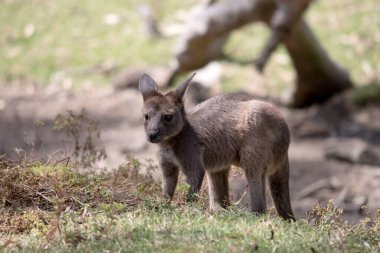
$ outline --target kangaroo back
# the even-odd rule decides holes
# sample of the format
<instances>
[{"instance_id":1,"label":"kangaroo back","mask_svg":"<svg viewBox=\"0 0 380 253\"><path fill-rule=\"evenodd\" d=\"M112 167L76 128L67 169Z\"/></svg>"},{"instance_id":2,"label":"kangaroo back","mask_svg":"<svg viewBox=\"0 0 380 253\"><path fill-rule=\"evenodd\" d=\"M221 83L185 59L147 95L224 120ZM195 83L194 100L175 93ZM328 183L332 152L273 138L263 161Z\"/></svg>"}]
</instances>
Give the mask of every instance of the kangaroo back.
<instances>
[{"instance_id":1,"label":"kangaroo back","mask_svg":"<svg viewBox=\"0 0 380 253\"><path fill-rule=\"evenodd\" d=\"M286 157L290 139L289 130L285 121L278 110L270 104L266 102L258 100L254 100L248 95L241 96L240 94L235 96L230 94L214 97L200 104L188 112L187 118L198 134L200 140L204 146L204 158L205 168L219 170L217 169L234 164L240 165L240 152L247 151L254 153L272 169L273 165L280 164Z\"/></svg>"}]
</instances>

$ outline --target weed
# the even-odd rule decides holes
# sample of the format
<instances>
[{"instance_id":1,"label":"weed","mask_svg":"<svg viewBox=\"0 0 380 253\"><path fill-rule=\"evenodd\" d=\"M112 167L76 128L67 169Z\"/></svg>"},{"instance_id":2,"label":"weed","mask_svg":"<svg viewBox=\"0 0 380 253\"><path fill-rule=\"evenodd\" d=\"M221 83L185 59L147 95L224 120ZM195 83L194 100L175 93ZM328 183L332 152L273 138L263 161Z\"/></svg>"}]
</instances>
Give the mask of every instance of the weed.
<instances>
[{"instance_id":1,"label":"weed","mask_svg":"<svg viewBox=\"0 0 380 253\"><path fill-rule=\"evenodd\" d=\"M308 222L315 225L316 226L324 226L330 224L334 224L339 227L342 223L342 218L343 210L335 207L332 201L329 201L326 206L321 205L321 203L316 203L312 209L308 212L307 219Z\"/></svg>"},{"instance_id":2,"label":"weed","mask_svg":"<svg viewBox=\"0 0 380 253\"><path fill-rule=\"evenodd\" d=\"M99 122L94 120L89 117L86 111L83 108L80 113L75 113L72 111L67 111L67 113L57 115L54 121L54 130L64 130L69 138L73 139L74 145L74 152L73 154L74 158L73 162L75 166L79 166L84 168L88 168L92 166L95 162L100 161L106 158L106 153L104 149L98 149L95 143L96 140L100 138Z\"/></svg>"}]
</instances>

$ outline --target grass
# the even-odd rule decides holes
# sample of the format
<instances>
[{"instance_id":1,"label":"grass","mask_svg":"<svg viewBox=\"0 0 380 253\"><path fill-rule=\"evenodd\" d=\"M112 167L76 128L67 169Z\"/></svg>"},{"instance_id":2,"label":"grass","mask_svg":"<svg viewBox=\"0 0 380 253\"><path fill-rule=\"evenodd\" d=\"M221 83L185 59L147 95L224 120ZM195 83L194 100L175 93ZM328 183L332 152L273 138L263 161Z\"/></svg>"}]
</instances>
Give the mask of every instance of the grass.
<instances>
[{"instance_id":1,"label":"grass","mask_svg":"<svg viewBox=\"0 0 380 253\"><path fill-rule=\"evenodd\" d=\"M165 64L171 49L170 40L152 40L145 36L143 23L138 12L139 1L130 0L126 3L125 1L94 2L89 0L81 1L81 5L75 0L63 1L47 1L35 0L27 2L16 0L14 1L2 1L0 11L0 27L3 32L0 38L1 51L0 58L2 63L0 69L1 78L6 80L23 77L32 79L44 84L49 82L57 72L69 69L92 66L101 63L109 62L126 67L138 64ZM75 82L83 83L94 78L99 83L109 82L109 78L90 73L73 77L69 76ZM157 8L161 18L168 13L179 7L175 0L158 6L151 0L153 8ZM107 25L104 21L107 14L116 14L120 19L120 23L113 25Z\"/></svg>"},{"instance_id":2,"label":"grass","mask_svg":"<svg viewBox=\"0 0 380 253\"><path fill-rule=\"evenodd\" d=\"M189 204L185 202L188 185L181 183L177 188L175 198L170 204L162 196L160 186L152 180L149 174L144 178L137 173L143 169L149 172L157 168L148 163L144 163L132 158L118 168L107 172L93 171L92 166L104 158L97 146L88 144L97 139L97 122L91 120L84 111L78 114L68 112L57 116L54 126L64 131L75 141L73 156L62 159L52 155L48 161L41 161L21 155L18 161L11 161L0 155L0 251L33 252L47 251L52 252L240 252L258 251L262 252L347 251L374 252L380 241L380 212L378 217L365 219L359 224L352 226L341 221L342 211L335 208L331 202L326 206L316 205L310 212L307 219L292 223L286 222L271 212L260 216L245 212L235 207L212 216L207 209L207 190L203 188L198 202Z\"/></svg>"},{"instance_id":3,"label":"grass","mask_svg":"<svg viewBox=\"0 0 380 253\"><path fill-rule=\"evenodd\" d=\"M362 87L360 87L353 91L350 96L350 100L353 104L358 105L364 105L372 103L373 104L380 104L380 83L371 83L367 85Z\"/></svg>"},{"instance_id":4,"label":"grass","mask_svg":"<svg viewBox=\"0 0 380 253\"><path fill-rule=\"evenodd\" d=\"M136 170L141 164L134 160L130 161L110 174L81 173L65 165L22 161L17 163L5 161L0 156L0 251L31 252L106 252L275 252L379 252L380 218L366 219L354 226L340 221L341 212L331 204L327 206L316 205L306 220L288 223L271 214L257 216L234 208L216 215L209 214L207 210L207 197L204 193L198 203L188 204L184 202L187 187L183 184L177 189L176 198L170 205L161 197L160 186L136 175ZM78 1L5 0L0 4L0 83L6 83L15 80L31 80L44 85L52 84L58 81L75 86L90 84L108 86L115 71L108 74L91 71L77 71L100 65L112 65L121 68L142 64L164 64L168 63L175 38L148 39L137 11L140 0L96 2L88 0ZM377 84L380 77L380 15L380 6L377 0L367 0L359 2L352 0L342 0L332 1L322 0L314 3L308 12L308 18L318 37L331 56L349 70L356 84L374 83L357 94L359 101L378 90ZM293 71L286 53L282 47L272 58L262 81L252 68L222 61L224 90L232 90L254 84L257 90L277 94L287 88L293 77ZM263 26L246 26L233 33L225 48L226 53L239 60L249 60L256 56L269 32ZM156 12L160 24L174 23L177 10L185 10L197 2L192 0L180 1L168 0L157 2L152 0L148 2ZM114 25L106 25L103 20L109 13L116 14L121 21Z\"/></svg>"},{"instance_id":5,"label":"grass","mask_svg":"<svg viewBox=\"0 0 380 253\"><path fill-rule=\"evenodd\" d=\"M170 204L161 197L159 186L151 181L136 174L138 167L145 166L133 159L110 174L84 174L62 165L54 166L40 163L18 164L3 160L0 164L1 185L0 190L2 201L0 208L0 251L25 252L130 252L377 252L380 244L380 216L372 219L368 218L354 226L341 221L342 211L334 207L332 203L324 206L318 204L310 211L308 219L295 222L285 222L276 215L268 214L259 216L245 212L234 207L215 215L209 214L207 210L207 197L203 190L199 202L190 204L184 202L187 186L182 185L177 189L176 198Z\"/></svg>"},{"instance_id":6,"label":"grass","mask_svg":"<svg viewBox=\"0 0 380 253\"><path fill-rule=\"evenodd\" d=\"M86 0L79 2L73 0L61 1L55 0L51 1L33 0L29 1L15 0L4 0L0 4L0 80L4 83L14 80L32 80L42 84L61 82L67 85L80 86L89 84L98 85L109 85L113 75L118 70L135 65L168 64L176 38L152 39L147 36L138 9L141 1L134 0L124 1L118 0L103 2L97 2ZM377 0L367 0L359 2L352 0L342 0L332 1L323 0L314 2L308 12L307 17L317 36L330 55L350 72L355 83L360 85L370 83L380 79L380 15L380 5ZM292 83L294 76L290 61L283 47L274 55L269 64L264 78L260 77L251 66L242 66L222 61L224 72L222 83L225 90L234 90L243 88L248 86L257 91L273 94L278 94ZM238 59L249 60L257 56L268 33L267 29L259 25L245 27L233 33L225 48L227 54ZM146 1L153 9L161 26L177 22L178 11L190 9L197 1L191 0L181 1L167 0L158 2ZM91 69L97 65L106 66L116 66L116 71L104 74L96 71L79 71L85 69ZM113 25L107 25L103 20L110 14L116 14L120 21Z\"/></svg>"}]
</instances>

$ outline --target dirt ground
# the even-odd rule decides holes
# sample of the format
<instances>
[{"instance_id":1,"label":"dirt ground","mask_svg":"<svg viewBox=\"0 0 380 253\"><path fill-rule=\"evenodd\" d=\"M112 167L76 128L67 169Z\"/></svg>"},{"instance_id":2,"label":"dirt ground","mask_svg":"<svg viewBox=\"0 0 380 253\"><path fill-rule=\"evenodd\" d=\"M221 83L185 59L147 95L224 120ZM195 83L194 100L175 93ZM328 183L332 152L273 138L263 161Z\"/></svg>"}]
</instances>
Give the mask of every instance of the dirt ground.
<instances>
[{"instance_id":1,"label":"dirt ground","mask_svg":"<svg viewBox=\"0 0 380 253\"><path fill-rule=\"evenodd\" d=\"M0 87L0 151L17 160L23 157L51 159L58 160L63 157L71 155L73 143L64 132L53 130L53 122L57 114L70 110L78 112L83 108L95 119L99 120L101 135L97 145L105 148L108 156L106 160L95 166L111 168L126 162L126 155L132 155L140 159L151 159L155 163L155 146L146 141L142 125L142 99L138 91L133 89L115 91L111 88L89 88L78 91L64 90L53 86L44 88L40 86L11 84ZM292 131L292 141L290 149L291 176L290 185L293 208L298 218L305 218L309 209L318 201L325 203L330 199L345 210L345 218L356 221L365 215L366 211L362 212L359 206L366 204L370 213L374 214L376 209L380 208L380 165L362 164L366 161L341 161L346 159L326 159L326 151L338 137L360 141L377 149L380 145L380 108L375 106L353 109L345 105L343 98L336 98L321 106L315 106L305 110L289 110L281 107ZM244 206L245 181L234 174L231 178L231 193L235 201L242 199L239 203ZM356 150L354 146L348 150ZM154 176L159 179L157 172Z\"/></svg>"}]
</instances>

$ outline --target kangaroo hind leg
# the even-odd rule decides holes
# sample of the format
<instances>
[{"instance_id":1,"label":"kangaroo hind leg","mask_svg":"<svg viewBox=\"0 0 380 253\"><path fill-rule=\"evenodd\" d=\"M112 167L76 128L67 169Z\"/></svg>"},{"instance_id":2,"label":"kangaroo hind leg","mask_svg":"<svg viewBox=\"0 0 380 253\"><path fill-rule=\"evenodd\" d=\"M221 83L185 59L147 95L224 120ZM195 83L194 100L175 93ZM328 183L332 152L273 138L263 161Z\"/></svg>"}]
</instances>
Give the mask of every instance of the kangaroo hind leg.
<instances>
[{"instance_id":1,"label":"kangaroo hind leg","mask_svg":"<svg viewBox=\"0 0 380 253\"><path fill-rule=\"evenodd\" d=\"M225 208L229 206L230 202L229 201L229 190L228 181L229 167L221 171L215 172L207 172L208 185L209 191L210 207L210 211L214 213L221 209L221 208Z\"/></svg>"},{"instance_id":2,"label":"kangaroo hind leg","mask_svg":"<svg viewBox=\"0 0 380 253\"><path fill-rule=\"evenodd\" d=\"M289 189L289 163L287 158L280 166L277 171L273 174L269 176L269 184L273 201L276 209L279 215L286 220L295 220L295 218L291 207Z\"/></svg>"},{"instance_id":3,"label":"kangaroo hind leg","mask_svg":"<svg viewBox=\"0 0 380 253\"><path fill-rule=\"evenodd\" d=\"M256 159L254 155L249 153L245 153L241 157L241 166L245 172L246 177L248 182L249 204L249 210L258 214L265 213L266 209L265 186L266 167L263 163L254 161L260 161L260 159Z\"/></svg>"}]
</instances>

